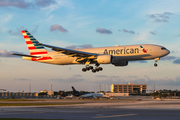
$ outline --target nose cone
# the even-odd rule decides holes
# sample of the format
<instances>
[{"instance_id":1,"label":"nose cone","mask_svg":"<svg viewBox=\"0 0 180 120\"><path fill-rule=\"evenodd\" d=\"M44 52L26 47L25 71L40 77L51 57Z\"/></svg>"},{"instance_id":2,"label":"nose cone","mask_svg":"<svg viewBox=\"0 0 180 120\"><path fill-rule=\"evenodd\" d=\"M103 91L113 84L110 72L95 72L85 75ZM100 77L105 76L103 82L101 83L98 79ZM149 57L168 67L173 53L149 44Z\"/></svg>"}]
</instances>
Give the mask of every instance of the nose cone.
<instances>
[{"instance_id":1,"label":"nose cone","mask_svg":"<svg viewBox=\"0 0 180 120\"><path fill-rule=\"evenodd\" d=\"M163 57L169 54L171 52L169 50L162 46L159 46L160 50L159 52L161 57Z\"/></svg>"},{"instance_id":2,"label":"nose cone","mask_svg":"<svg viewBox=\"0 0 180 120\"><path fill-rule=\"evenodd\" d=\"M166 54L167 56L170 52L171 51L167 50L167 54Z\"/></svg>"},{"instance_id":3,"label":"nose cone","mask_svg":"<svg viewBox=\"0 0 180 120\"><path fill-rule=\"evenodd\" d=\"M169 54L171 52L167 49L161 51L164 51L162 52L162 56L165 56Z\"/></svg>"}]
</instances>

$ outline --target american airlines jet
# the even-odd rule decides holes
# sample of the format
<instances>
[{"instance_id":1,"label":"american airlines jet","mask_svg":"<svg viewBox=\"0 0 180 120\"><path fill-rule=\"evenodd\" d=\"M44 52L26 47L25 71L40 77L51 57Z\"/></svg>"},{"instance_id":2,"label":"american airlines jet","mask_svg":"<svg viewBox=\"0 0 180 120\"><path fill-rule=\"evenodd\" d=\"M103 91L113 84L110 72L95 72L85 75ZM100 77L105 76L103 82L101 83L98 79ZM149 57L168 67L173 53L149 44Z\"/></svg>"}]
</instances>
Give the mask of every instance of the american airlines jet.
<instances>
[{"instance_id":1,"label":"american airlines jet","mask_svg":"<svg viewBox=\"0 0 180 120\"><path fill-rule=\"evenodd\" d=\"M104 95L103 94L99 93L85 93L77 91L76 90L72 85L72 91L73 89L72 93L74 97L75 96L81 98L100 98Z\"/></svg>"},{"instance_id":2,"label":"american airlines jet","mask_svg":"<svg viewBox=\"0 0 180 120\"><path fill-rule=\"evenodd\" d=\"M80 64L84 64L87 66L84 68L82 68L82 71L85 72L90 70L94 73L100 71L104 70L103 69L103 68L98 66L101 64L112 64L115 66L127 66L129 61L145 60L154 59L155 61L154 65L156 68L157 64L157 61L161 59L160 58L165 56L169 54L170 52L169 50L162 46L150 44L132 45L122 46L116 45L118 46L104 47L89 48L83 49L70 49L53 46L41 43L38 42L27 30L23 30L22 33L26 42L27 45L30 52L30 55L12 53L10 54L15 55L22 56L23 59L33 61L52 64L61 65ZM52 49L52 51L48 51L44 48L47 47ZM95 64L95 68L92 68L94 67L89 65L91 64Z\"/></svg>"}]
</instances>

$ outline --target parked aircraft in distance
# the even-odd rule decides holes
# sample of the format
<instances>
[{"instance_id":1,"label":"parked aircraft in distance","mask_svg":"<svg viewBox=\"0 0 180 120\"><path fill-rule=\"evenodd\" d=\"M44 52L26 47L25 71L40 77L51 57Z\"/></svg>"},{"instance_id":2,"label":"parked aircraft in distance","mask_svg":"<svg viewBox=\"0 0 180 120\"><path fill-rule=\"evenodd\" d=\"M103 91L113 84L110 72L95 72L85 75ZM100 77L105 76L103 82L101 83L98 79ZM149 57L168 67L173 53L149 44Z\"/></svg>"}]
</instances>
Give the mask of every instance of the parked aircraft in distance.
<instances>
[{"instance_id":1,"label":"parked aircraft in distance","mask_svg":"<svg viewBox=\"0 0 180 120\"><path fill-rule=\"evenodd\" d=\"M75 96L81 98L99 98L103 96L101 93L82 93L78 91L76 91L76 90L72 85L72 91L73 89L72 93L74 97Z\"/></svg>"},{"instance_id":2,"label":"parked aircraft in distance","mask_svg":"<svg viewBox=\"0 0 180 120\"><path fill-rule=\"evenodd\" d=\"M70 49L58 47L53 46L40 43L26 30L23 30L22 33L23 35L27 45L30 52L30 55L11 53L13 55L23 56L23 59L33 61L46 63L60 65L80 64L84 64L87 66L84 68L82 68L82 71L85 72L91 69L93 73L100 71L104 70L102 69L104 68L98 66L101 64L112 64L115 66L127 66L129 61L146 60L153 59L155 60L154 67L158 66L156 62L161 59L160 58L165 56L169 54L170 52L169 50L162 46L150 44L132 45L122 46L116 45L118 46L104 47L89 48L83 49ZM43 47L47 47L52 49L54 51L48 51ZM90 64L95 64L96 67L90 66Z\"/></svg>"}]
</instances>

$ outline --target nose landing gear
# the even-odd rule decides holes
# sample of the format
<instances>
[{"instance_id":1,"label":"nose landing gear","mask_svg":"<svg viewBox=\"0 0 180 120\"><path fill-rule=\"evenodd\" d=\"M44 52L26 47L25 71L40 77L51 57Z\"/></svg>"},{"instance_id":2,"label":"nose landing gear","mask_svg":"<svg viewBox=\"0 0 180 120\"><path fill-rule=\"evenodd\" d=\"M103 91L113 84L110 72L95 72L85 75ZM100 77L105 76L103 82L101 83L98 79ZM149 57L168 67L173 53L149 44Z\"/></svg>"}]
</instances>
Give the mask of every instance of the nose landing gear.
<instances>
[{"instance_id":1,"label":"nose landing gear","mask_svg":"<svg viewBox=\"0 0 180 120\"><path fill-rule=\"evenodd\" d=\"M157 67L157 63L154 63L154 66Z\"/></svg>"},{"instance_id":2,"label":"nose landing gear","mask_svg":"<svg viewBox=\"0 0 180 120\"><path fill-rule=\"evenodd\" d=\"M157 63L159 59L160 61L160 58L155 58L155 61L154 66L157 67L158 66Z\"/></svg>"}]
</instances>

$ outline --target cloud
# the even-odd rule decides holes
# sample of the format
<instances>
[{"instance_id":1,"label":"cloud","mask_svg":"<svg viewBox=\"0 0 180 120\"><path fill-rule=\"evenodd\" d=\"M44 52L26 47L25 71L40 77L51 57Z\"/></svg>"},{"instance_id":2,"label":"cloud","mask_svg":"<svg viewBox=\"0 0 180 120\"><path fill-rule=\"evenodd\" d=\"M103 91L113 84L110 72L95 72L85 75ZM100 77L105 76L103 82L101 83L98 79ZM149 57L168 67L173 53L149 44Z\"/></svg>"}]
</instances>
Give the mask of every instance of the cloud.
<instances>
[{"instance_id":1,"label":"cloud","mask_svg":"<svg viewBox=\"0 0 180 120\"><path fill-rule=\"evenodd\" d=\"M106 76L108 77L101 77L104 79L100 80L99 79L95 81L91 81L94 83L101 84L113 84L111 83L116 84L126 84L127 83L125 79L117 78L110 77Z\"/></svg>"},{"instance_id":2,"label":"cloud","mask_svg":"<svg viewBox=\"0 0 180 120\"><path fill-rule=\"evenodd\" d=\"M180 64L180 58L179 58L175 60L172 62L175 64Z\"/></svg>"},{"instance_id":3,"label":"cloud","mask_svg":"<svg viewBox=\"0 0 180 120\"><path fill-rule=\"evenodd\" d=\"M131 63L137 62L142 63L147 63L147 61L145 60L141 60L137 61L128 61Z\"/></svg>"},{"instance_id":4,"label":"cloud","mask_svg":"<svg viewBox=\"0 0 180 120\"><path fill-rule=\"evenodd\" d=\"M8 52L5 50L0 50L0 57L20 57L18 56L12 55L9 53L16 53L23 54L20 52L14 51Z\"/></svg>"},{"instance_id":5,"label":"cloud","mask_svg":"<svg viewBox=\"0 0 180 120\"><path fill-rule=\"evenodd\" d=\"M50 81L54 81L68 83L72 83L85 81L86 80L78 77L71 77L73 78L64 79L60 78L50 79Z\"/></svg>"},{"instance_id":6,"label":"cloud","mask_svg":"<svg viewBox=\"0 0 180 120\"><path fill-rule=\"evenodd\" d=\"M80 75L74 75L74 77L83 77Z\"/></svg>"},{"instance_id":7,"label":"cloud","mask_svg":"<svg viewBox=\"0 0 180 120\"><path fill-rule=\"evenodd\" d=\"M152 79L147 76L143 77L145 78L139 78L132 80L129 81L132 82L136 84L143 84L141 83L145 84L149 84L150 85L155 84L161 86L179 86L180 84L180 76L176 76L175 78L170 78L166 77L158 79Z\"/></svg>"},{"instance_id":8,"label":"cloud","mask_svg":"<svg viewBox=\"0 0 180 120\"><path fill-rule=\"evenodd\" d=\"M16 32L11 31L13 30L9 30L8 33L15 36L20 35L22 35L19 30Z\"/></svg>"},{"instance_id":9,"label":"cloud","mask_svg":"<svg viewBox=\"0 0 180 120\"><path fill-rule=\"evenodd\" d=\"M171 53L179 53L179 51L171 51Z\"/></svg>"},{"instance_id":10,"label":"cloud","mask_svg":"<svg viewBox=\"0 0 180 120\"><path fill-rule=\"evenodd\" d=\"M130 30L125 29L121 30L125 33L136 34L135 32Z\"/></svg>"},{"instance_id":11,"label":"cloud","mask_svg":"<svg viewBox=\"0 0 180 120\"><path fill-rule=\"evenodd\" d=\"M32 3L28 3L23 0L16 0L18 1L12 0L1 0L0 3L0 7L15 7L23 9L32 8L33 8L33 4Z\"/></svg>"},{"instance_id":12,"label":"cloud","mask_svg":"<svg viewBox=\"0 0 180 120\"><path fill-rule=\"evenodd\" d=\"M107 77L109 76L103 75L95 75L95 77Z\"/></svg>"},{"instance_id":13,"label":"cloud","mask_svg":"<svg viewBox=\"0 0 180 120\"><path fill-rule=\"evenodd\" d=\"M163 57L159 60L172 60L178 58L174 56L166 56L164 57Z\"/></svg>"},{"instance_id":14,"label":"cloud","mask_svg":"<svg viewBox=\"0 0 180 120\"><path fill-rule=\"evenodd\" d=\"M25 81L31 81L31 79L21 78L14 78L14 80Z\"/></svg>"},{"instance_id":15,"label":"cloud","mask_svg":"<svg viewBox=\"0 0 180 120\"><path fill-rule=\"evenodd\" d=\"M130 76L125 76L125 78L139 78L137 76L133 76L129 75Z\"/></svg>"},{"instance_id":16,"label":"cloud","mask_svg":"<svg viewBox=\"0 0 180 120\"><path fill-rule=\"evenodd\" d=\"M78 47L75 45L70 45L72 46L68 46L65 48L70 49L74 49Z\"/></svg>"},{"instance_id":17,"label":"cloud","mask_svg":"<svg viewBox=\"0 0 180 120\"><path fill-rule=\"evenodd\" d=\"M22 27L18 28L17 27L14 33L13 30L9 30L8 33L15 36L22 35L22 31L21 33L22 30L27 30L27 27L26 29L23 25ZM39 27L38 25L34 25L34 29L32 31L28 31L32 34L36 33Z\"/></svg>"},{"instance_id":18,"label":"cloud","mask_svg":"<svg viewBox=\"0 0 180 120\"><path fill-rule=\"evenodd\" d=\"M47 7L51 5L52 4L57 4L57 2L53 0L36 0L36 5L40 7Z\"/></svg>"},{"instance_id":19,"label":"cloud","mask_svg":"<svg viewBox=\"0 0 180 120\"><path fill-rule=\"evenodd\" d=\"M80 48L90 48L94 47L90 44L86 44L82 45L79 45Z\"/></svg>"},{"instance_id":20,"label":"cloud","mask_svg":"<svg viewBox=\"0 0 180 120\"><path fill-rule=\"evenodd\" d=\"M66 48L70 49L83 48L90 48L94 47L90 44L85 44L83 45L75 45L67 46Z\"/></svg>"},{"instance_id":21,"label":"cloud","mask_svg":"<svg viewBox=\"0 0 180 120\"><path fill-rule=\"evenodd\" d=\"M163 12L165 13L157 14L159 13L153 14L149 14L148 17L149 18L154 22L157 23L165 22L169 22L170 17L175 14L168 12Z\"/></svg>"},{"instance_id":22,"label":"cloud","mask_svg":"<svg viewBox=\"0 0 180 120\"><path fill-rule=\"evenodd\" d=\"M53 31L59 30L61 32L68 32L66 29L59 25L55 24L56 25L52 25L50 29L51 33Z\"/></svg>"},{"instance_id":23,"label":"cloud","mask_svg":"<svg viewBox=\"0 0 180 120\"><path fill-rule=\"evenodd\" d=\"M50 81L54 81L68 83L72 83L85 81L85 79L80 78L83 76L81 75L72 75L74 76L66 79L60 78L49 79Z\"/></svg>"},{"instance_id":24,"label":"cloud","mask_svg":"<svg viewBox=\"0 0 180 120\"><path fill-rule=\"evenodd\" d=\"M38 0L30 2L27 2L27 0L0 0L0 7L14 7L22 9L29 9L42 8L47 7L54 4L57 4L57 2L53 0Z\"/></svg>"},{"instance_id":25,"label":"cloud","mask_svg":"<svg viewBox=\"0 0 180 120\"><path fill-rule=\"evenodd\" d=\"M93 83L110 84L125 84L129 83L140 84L147 84L149 86L155 84L158 86L179 86L180 84L180 76L176 76L175 78L171 78L167 77L157 79L153 79L147 76L140 77L134 76L127 76L123 78L114 78L106 76L108 77L104 78L101 80L92 81Z\"/></svg>"},{"instance_id":26,"label":"cloud","mask_svg":"<svg viewBox=\"0 0 180 120\"><path fill-rule=\"evenodd\" d=\"M112 34L112 31L105 29L101 28L97 28L96 31L97 32L103 34Z\"/></svg>"},{"instance_id":27,"label":"cloud","mask_svg":"<svg viewBox=\"0 0 180 120\"><path fill-rule=\"evenodd\" d=\"M118 76L110 76L110 78L121 78Z\"/></svg>"},{"instance_id":28,"label":"cloud","mask_svg":"<svg viewBox=\"0 0 180 120\"><path fill-rule=\"evenodd\" d=\"M31 31L29 32L32 34L36 33L39 27L38 25L34 25L35 28Z\"/></svg>"},{"instance_id":29,"label":"cloud","mask_svg":"<svg viewBox=\"0 0 180 120\"><path fill-rule=\"evenodd\" d=\"M156 35L156 32L150 31L150 34L155 35Z\"/></svg>"},{"instance_id":30,"label":"cloud","mask_svg":"<svg viewBox=\"0 0 180 120\"><path fill-rule=\"evenodd\" d=\"M13 17L13 15L11 14L2 14L0 15L1 23L2 24L4 24L10 21Z\"/></svg>"}]
</instances>

